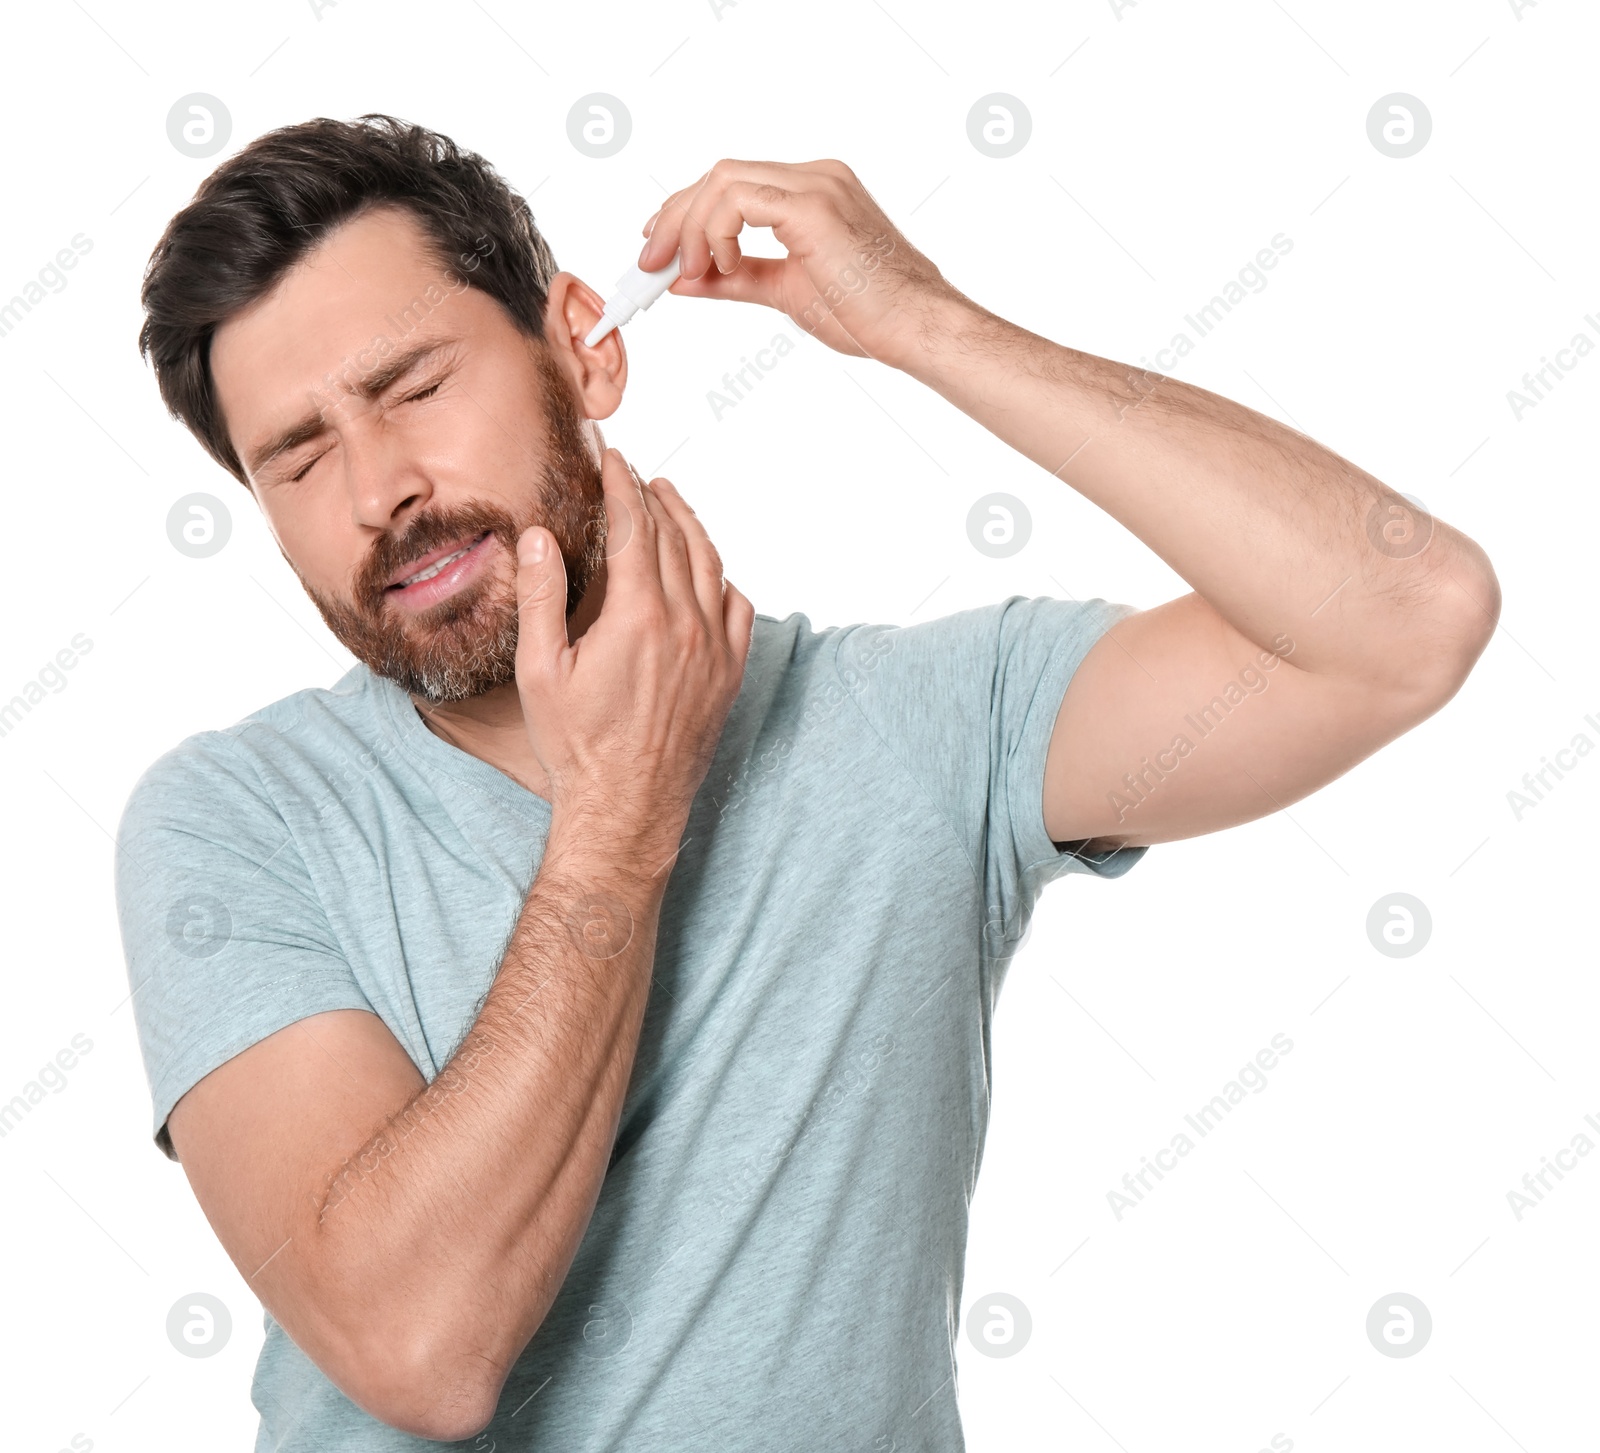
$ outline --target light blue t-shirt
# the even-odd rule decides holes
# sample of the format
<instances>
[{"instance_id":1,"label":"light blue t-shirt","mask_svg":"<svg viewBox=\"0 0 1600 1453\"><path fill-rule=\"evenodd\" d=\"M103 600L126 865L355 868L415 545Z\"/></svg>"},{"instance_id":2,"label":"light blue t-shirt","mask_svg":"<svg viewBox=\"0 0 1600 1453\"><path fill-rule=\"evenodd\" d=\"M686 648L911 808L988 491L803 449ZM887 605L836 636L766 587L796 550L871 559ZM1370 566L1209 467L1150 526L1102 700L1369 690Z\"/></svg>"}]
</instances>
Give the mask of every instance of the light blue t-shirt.
<instances>
[{"instance_id":1,"label":"light blue t-shirt","mask_svg":"<svg viewBox=\"0 0 1600 1453\"><path fill-rule=\"evenodd\" d=\"M555 1303L510 1375L487 1436L458 1445L507 1453L701 1453L701 1449L957 1453L963 1446L954 1379L965 1243L989 1111L991 1013L1041 887L1070 870L1120 877L1146 850L1130 847L1094 858L1048 837L1041 788L1052 727L1071 675L1094 641L1131 606L1016 596L919 625L812 628L805 615L757 616L744 679L686 828L661 911L654 975L616 1145L594 1215ZM174 1102L227 1058L302 1017L341 1007L376 1012L431 1083L473 1024L538 867L550 822L550 803L428 731L400 687L356 666L332 688L299 691L225 730L196 734L156 761L133 790L119 829L116 892L159 1146ZM270 1316L253 1386L262 1453L412 1450L441 1446L388 1428L344 1397Z\"/></svg>"}]
</instances>

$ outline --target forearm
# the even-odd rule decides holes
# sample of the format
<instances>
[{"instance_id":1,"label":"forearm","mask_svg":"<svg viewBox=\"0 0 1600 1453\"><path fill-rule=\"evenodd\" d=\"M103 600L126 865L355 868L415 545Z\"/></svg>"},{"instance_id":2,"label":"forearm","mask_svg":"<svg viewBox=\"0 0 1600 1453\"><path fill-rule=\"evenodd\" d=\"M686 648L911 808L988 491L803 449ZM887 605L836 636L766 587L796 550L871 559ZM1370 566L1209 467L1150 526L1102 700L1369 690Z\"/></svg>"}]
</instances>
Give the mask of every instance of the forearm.
<instances>
[{"instance_id":1,"label":"forearm","mask_svg":"<svg viewBox=\"0 0 1600 1453\"><path fill-rule=\"evenodd\" d=\"M1481 549L1469 538L1418 511L1382 482L1314 441L1238 403L1176 380L1055 344L1004 321L957 295L938 304L907 355L893 360L1022 453L1094 502L1141 539L1244 636L1268 651L1280 631L1293 638L1295 667L1324 674L1389 675L1399 684L1434 666L1453 631L1471 636L1493 608L1494 576ZM1405 538L1407 525L1423 533Z\"/></svg>"},{"instance_id":2,"label":"forearm","mask_svg":"<svg viewBox=\"0 0 1600 1453\"><path fill-rule=\"evenodd\" d=\"M593 1211L609 1161L648 995L659 910L674 851L659 834L644 838L589 816L568 816L557 808L539 870L481 1013L443 1072L334 1173L316 1220L318 1265L325 1270L324 1305L338 1308L341 1336L377 1338L343 1350L350 1359L384 1358L406 1376L426 1367L428 1385L491 1400L508 1370L539 1325L560 1287ZM407 1346L393 1356L397 1328Z\"/></svg>"}]
</instances>

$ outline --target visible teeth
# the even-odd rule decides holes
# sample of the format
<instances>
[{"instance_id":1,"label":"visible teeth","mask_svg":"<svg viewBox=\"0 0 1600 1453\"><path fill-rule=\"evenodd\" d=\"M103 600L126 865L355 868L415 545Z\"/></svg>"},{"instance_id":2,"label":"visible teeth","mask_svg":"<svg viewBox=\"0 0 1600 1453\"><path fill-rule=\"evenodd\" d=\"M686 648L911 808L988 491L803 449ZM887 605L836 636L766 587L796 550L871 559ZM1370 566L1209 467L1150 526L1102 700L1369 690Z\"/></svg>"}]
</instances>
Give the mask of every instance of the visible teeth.
<instances>
[{"instance_id":1,"label":"visible teeth","mask_svg":"<svg viewBox=\"0 0 1600 1453\"><path fill-rule=\"evenodd\" d=\"M469 551L474 547L470 545L438 561L421 571L401 581L402 587L409 586L432 578Z\"/></svg>"}]
</instances>

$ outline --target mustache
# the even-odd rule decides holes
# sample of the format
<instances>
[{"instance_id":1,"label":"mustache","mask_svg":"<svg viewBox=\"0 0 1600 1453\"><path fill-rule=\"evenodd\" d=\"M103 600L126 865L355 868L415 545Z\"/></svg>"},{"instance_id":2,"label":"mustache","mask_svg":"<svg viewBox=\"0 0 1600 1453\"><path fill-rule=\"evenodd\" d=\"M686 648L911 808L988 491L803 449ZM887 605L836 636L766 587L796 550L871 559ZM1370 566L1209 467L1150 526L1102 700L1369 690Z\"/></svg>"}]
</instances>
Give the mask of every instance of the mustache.
<instances>
[{"instance_id":1,"label":"mustache","mask_svg":"<svg viewBox=\"0 0 1600 1453\"><path fill-rule=\"evenodd\" d=\"M374 542L352 585L352 597L359 607L370 612L381 612L390 581L395 573L429 551L458 540L475 538L491 532L515 558L517 541L523 528L507 510L484 502L470 503L418 514L401 536L385 534Z\"/></svg>"}]
</instances>

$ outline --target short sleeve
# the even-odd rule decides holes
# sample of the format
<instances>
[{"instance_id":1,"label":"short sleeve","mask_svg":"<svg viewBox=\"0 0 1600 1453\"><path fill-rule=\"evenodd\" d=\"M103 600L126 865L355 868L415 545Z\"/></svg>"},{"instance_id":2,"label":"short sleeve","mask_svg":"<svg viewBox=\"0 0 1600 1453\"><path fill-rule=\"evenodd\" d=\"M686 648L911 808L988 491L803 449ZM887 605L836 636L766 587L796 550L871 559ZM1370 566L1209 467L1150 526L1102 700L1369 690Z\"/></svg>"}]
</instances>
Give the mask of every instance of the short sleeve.
<instances>
[{"instance_id":1,"label":"short sleeve","mask_svg":"<svg viewBox=\"0 0 1600 1453\"><path fill-rule=\"evenodd\" d=\"M878 734L921 785L960 839L983 882L988 919L984 932L986 952L1003 957L1020 942L1038 895L1048 882L1073 871L1113 879L1127 872L1148 851L1143 845L1090 854L1086 842L1056 843L1049 836L1043 817L1044 772L1054 724L1071 677L1096 640L1136 608L1096 598L1080 601L1017 597L908 627L853 626L841 642L837 664L846 686Z\"/></svg>"},{"instance_id":2,"label":"short sleeve","mask_svg":"<svg viewBox=\"0 0 1600 1453\"><path fill-rule=\"evenodd\" d=\"M172 1107L197 1082L230 1058L289 1024L326 1009L371 1009L333 935L296 844L246 755L223 733L205 733L189 739L158 760L134 786L118 827L115 863L116 894L132 1007L152 1099L156 1145L176 1160L166 1123Z\"/></svg>"}]
</instances>

